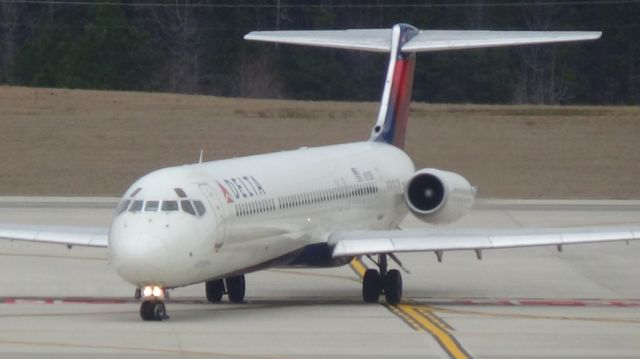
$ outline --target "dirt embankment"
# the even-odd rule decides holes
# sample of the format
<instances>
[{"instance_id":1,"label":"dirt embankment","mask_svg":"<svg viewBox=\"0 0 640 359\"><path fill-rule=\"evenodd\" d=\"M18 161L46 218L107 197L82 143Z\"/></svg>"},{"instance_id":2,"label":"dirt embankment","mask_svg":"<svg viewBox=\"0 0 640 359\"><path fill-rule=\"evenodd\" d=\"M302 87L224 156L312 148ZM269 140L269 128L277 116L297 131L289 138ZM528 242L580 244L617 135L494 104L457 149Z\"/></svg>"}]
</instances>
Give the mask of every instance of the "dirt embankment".
<instances>
[{"instance_id":1,"label":"dirt embankment","mask_svg":"<svg viewBox=\"0 0 640 359\"><path fill-rule=\"evenodd\" d=\"M201 148L206 161L299 147L348 142L367 139L377 113L377 103L317 102L239 99L165 94L41 89L0 87L0 195L120 195L134 179L154 169L196 161ZM432 105L412 104L406 148L418 167L436 167L460 172L478 186L483 197L552 198L640 198L640 107L554 107L520 106Z\"/></svg>"}]
</instances>

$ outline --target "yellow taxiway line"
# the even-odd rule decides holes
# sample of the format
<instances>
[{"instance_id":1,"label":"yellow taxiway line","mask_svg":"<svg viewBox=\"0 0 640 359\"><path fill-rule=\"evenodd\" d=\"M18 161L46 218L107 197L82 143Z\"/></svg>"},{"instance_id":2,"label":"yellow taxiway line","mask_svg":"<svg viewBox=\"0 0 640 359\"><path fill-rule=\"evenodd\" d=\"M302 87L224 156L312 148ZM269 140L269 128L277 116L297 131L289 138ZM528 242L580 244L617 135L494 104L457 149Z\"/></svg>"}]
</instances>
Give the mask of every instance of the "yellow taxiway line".
<instances>
[{"instance_id":1,"label":"yellow taxiway line","mask_svg":"<svg viewBox=\"0 0 640 359\"><path fill-rule=\"evenodd\" d=\"M406 302L396 305L383 304L388 309L415 330L428 332L451 358L458 359L466 359L471 357L451 333L452 328L438 316L434 314L431 307L423 305L415 306ZM361 280L363 278L367 268L360 259L356 258L350 264L351 267L359 276Z\"/></svg>"}]
</instances>

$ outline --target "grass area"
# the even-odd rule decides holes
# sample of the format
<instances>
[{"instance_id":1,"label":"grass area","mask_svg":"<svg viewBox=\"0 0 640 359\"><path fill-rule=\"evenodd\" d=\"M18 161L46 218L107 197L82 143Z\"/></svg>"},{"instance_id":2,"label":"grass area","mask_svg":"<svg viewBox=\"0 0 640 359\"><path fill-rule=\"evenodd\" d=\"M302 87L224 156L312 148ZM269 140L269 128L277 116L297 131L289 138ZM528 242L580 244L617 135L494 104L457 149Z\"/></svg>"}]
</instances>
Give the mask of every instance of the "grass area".
<instances>
[{"instance_id":1,"label":"grass area","mask_svg":"<svg viewBox=\"0 0 640 359\"><path fill-rule=\"evenodd\" d=\"M197 161L200 149L204 149L205 161L299 147L348 142L367 139L377 114L378 103L318 102L221 98L170 94L65 90L0 87L0 195L120 195L134 179L154 169ZM476 184L484 197L554 198L640 198L638 158L640 154L640 107L577 107L458 105L434 105L417 103L412 105L406 148L418 167L436 167L459 172Z\"/></svg>"}]
</instances>

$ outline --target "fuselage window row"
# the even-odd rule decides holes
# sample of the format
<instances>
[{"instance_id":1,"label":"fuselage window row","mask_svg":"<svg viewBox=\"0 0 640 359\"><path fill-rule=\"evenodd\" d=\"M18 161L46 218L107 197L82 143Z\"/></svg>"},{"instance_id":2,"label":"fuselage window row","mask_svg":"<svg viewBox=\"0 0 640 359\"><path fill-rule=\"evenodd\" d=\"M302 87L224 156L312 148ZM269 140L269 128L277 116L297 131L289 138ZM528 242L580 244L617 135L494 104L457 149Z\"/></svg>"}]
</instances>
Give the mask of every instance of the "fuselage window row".
<instances>
[{"instance_id":1,"label":"fuselage window row","mask_svg":"<svg viewBox=\"0 0 640 359\"><path fill-rule=\"evenodd\" d=\"M264 199L252 201L249 202L236 204L235 207L236 216L245 216L254 214L259 213L271 212L276 210L275 200L270 198L268 199Z\"/></svg>"},{"instance_id":2,"label":"fuselage window row","mask_svg":"<svg viewBox=\"0 0 640 359\"><path fill-rule=\"evenodd\" d=\"M358 184L340 187L335 187L328 189L317 190L312 192L305 192L282 196L278 197L278 203L277 207L274 199L259 200L236 204L234 207L236 216L238 217L273 211L277 209L283 210L285 209L338 200L375 194L379 193L378 185L371 183L365 184Z\"/></svg>"}]
</instances>

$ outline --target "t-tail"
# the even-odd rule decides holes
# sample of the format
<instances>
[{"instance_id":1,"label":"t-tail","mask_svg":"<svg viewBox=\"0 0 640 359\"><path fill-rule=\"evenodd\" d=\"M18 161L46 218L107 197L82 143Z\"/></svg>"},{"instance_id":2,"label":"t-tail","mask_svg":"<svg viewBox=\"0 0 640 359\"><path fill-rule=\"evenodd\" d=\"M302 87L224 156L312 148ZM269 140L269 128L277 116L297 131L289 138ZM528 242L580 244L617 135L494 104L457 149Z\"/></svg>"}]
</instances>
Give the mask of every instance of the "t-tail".
<instances>
[{"instance_id":1,"label":"t-tail","mask_svg":"<svg viewBox=\"0 0 640 359\"><path fill-rule=\"evenodd\" d=\"M255 31L246 35L244 39L251 40L343 49L390 53L390 58L379 113L371 134L370 140L384 142L403 148L405 143L415 66L416 53L452 50L566 42L592 40L600 37L602 32L566 31L496 31L474 30L420 30L408 24L396 24L390 29L311 30L291 31Z\"/></svg>"},{"instance_id":2,"label":"t-tail","mask_svg":"<svg viewBox=\"0 0 640 359\"><path fill-rule=\"evenodd\" d=\"M402 52L402 46L418 34L419 30L412 26L405 24L398 24L392 28L390 53L390 58L378 117L375 125L372 130L371 140L390 143L400 148L404 148L405 136L407 127L415 67L415 60L416 56L414 52Z\"/></svg>"}]
</instances>

